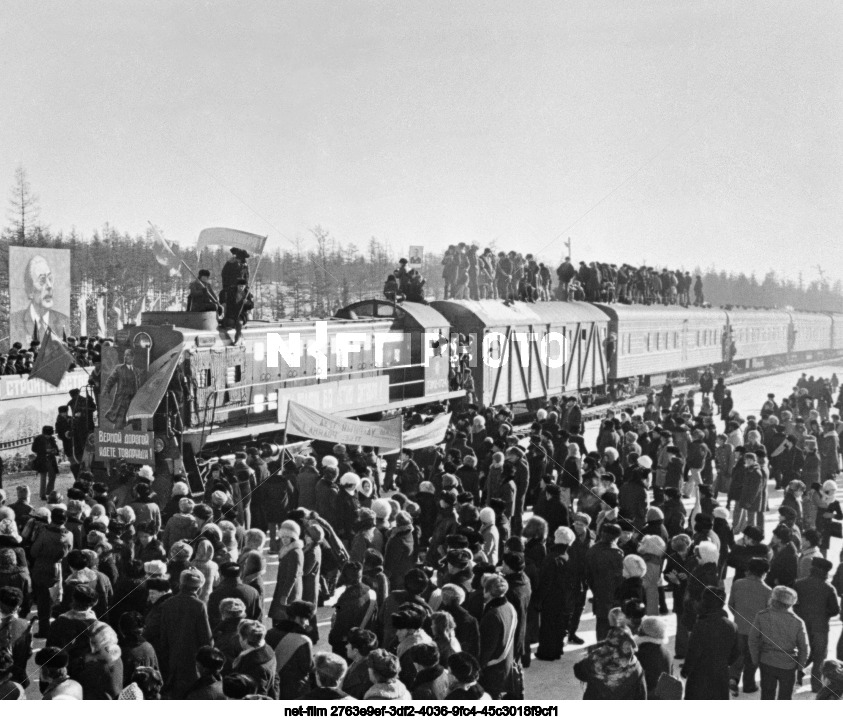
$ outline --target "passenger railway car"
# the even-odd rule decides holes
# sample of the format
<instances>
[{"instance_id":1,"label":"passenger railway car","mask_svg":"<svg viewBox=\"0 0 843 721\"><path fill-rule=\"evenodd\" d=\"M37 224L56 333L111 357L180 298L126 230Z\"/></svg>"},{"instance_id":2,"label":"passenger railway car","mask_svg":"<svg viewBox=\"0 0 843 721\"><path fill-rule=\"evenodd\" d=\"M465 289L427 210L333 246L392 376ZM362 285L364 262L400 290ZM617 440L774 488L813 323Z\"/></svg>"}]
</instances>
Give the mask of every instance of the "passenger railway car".
<instances>
[{"instance_id":1,"label":"passenger railway car","mask_svg":"<svg viewBox=\"0 0 843 721\"><path fill-rule=\"evenodd\" d=\"M820 351L829 351L832 347L832 319L830 314L793 311L790 314L793 334L791 352L798 354L806 354L806 358L811 359Z\"/></svg>"},{"instance_id":2,"label":"passenger railway car","mask_svg":"<svg viewBox=\"0 0 843 721\"><path fill-rule=\"evenodd\" d=\"M723 362L722 338L728 321L725 311L717 309L684 308L679 306L610 305L596 304L609 317L609 331L616 335L616 348L610 364L610 374L613 379L623 379L637 376L652 384L662 382L668 373L702 368Z\"/></svg>"},{"instance_id":3,"label":"passenger railway car","mask_svg":"<svg viewBox=\"0 0 843 721\"><path fill-rule=\"evenodd\" d=\"M593 305L579 302L504 303L494 300L448 300L432 302L432 306L445 317L453 328L471 339L472 355L471 368L477 402L485 406L516 403L547 398L554 395L604 387L608 379L604 350L609 325L607 316Z\"/></svg>"},{"instance_id":4,"label":"passenger railway car","mask_svg":"<svg viewBox=\"0 0 843 721\"><path fill-rule=\"evenodd\" d=\"M788 352L788 341L791 316L785 311L749 309L727 309L729 334L735 346L735 354L731 360L744 368L762 367L770 357L785 356Z\"/></svg>"}]
</instances>

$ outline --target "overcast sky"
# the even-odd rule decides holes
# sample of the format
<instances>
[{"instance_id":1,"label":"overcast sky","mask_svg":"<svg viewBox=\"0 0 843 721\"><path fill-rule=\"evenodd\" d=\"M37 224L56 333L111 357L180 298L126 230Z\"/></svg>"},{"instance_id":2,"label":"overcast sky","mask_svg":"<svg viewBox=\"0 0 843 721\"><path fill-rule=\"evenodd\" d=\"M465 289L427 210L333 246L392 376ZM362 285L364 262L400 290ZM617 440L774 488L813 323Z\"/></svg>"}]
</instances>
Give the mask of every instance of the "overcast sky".
<instances>
[{"instance_id":1,"label":"overcast sky","mask_svg":"<svg viewBox=\"0 0 843 721\"><path fill-rule=\"evenodd\" d=\"M89 232L107 222L135 234L151 219L171 238L192 242L204 226L224 225L266 234L281 249L319 223L342 241L364 246L371 235L389 241L398 254L414 243L434 250L462 240L519 249L558 263L564 238L573 238L574 258L710 266L815 277L817 262L833 277L843 276L839 239L843 231L843 4L835 1L551 2L288 2L6 2L0 8L0 201L22 162L40 199L42 220L53 229Z\"/></svg>"}]
</instances>

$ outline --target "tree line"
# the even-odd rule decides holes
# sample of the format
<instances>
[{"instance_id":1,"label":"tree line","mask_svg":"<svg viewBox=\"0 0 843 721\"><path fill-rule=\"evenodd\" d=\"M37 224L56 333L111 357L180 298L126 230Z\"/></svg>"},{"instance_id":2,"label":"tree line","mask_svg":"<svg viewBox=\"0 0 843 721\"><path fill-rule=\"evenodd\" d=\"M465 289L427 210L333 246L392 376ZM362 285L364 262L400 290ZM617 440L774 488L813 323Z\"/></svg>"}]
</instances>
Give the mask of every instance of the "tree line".
<instances>
[{"instance_id":1,"label":"tree line","mask_svg":"<svg viewBox=\"0 0 843 721\"><path fill-rule=\"evenodd\" d=\"M86 236L75 229L54 231L40 222L37 196L32 192L23 167L17 170L9 202L8 224L0 237L0 327L8 328L9 308L8 246L17 245L70 249L71 255L71 315L73 332L79 334L81 314L85 313L88 335L97 332L97 305L104 307L107 333L111 336L121 323L133 322L141 309L177 310L183 308L192 274L182 265L163 266L156 261L152 229L133 234L107 224ZM341 242L325 228L317 226L301 237L249 261L255 298L255 317L264 320L304 317L328 317L338 308L355 301L381 295L386 277L396 268L399 257L406 254L406 248L394 249L388 242L372 237L359 245L353 241ZM693 271L702 276L705 299L713 305L738 305L820 311L843 311L843 285L839 279L832 284L824 278L807 283L782 278L770 270L760 282L756 276L713 269ZM214 286L218 291L220 272L229 255L229 248L202 249L174 244L175 256L196 273L201 267L211 271ZM442 252L426 252L420 272L426 279L425 291L428 298L443 298ZM540 258L555 268L560 259ZM563 247L550 252L562 256Z\"/></svg>"}]
</instances>

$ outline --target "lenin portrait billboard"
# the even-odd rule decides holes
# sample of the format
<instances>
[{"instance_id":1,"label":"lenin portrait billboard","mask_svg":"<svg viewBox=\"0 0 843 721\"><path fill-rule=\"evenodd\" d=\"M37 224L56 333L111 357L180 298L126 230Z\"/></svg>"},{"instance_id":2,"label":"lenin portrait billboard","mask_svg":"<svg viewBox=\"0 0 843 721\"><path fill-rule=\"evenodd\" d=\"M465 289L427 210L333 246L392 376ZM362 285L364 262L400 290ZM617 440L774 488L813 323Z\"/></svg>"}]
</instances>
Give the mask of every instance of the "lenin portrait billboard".
<instances>
[{"instance_id":1,"label":"lenin portrait billboard","mask_svg":"<svg viewBox=\"0 0 843 721\"><path fill-rule=\"evenodd\" d=\"M71 335L70 320L70 249L63 249L9 246L9 278L10 312L9 345L20 341L26 348L37 332L38 339L42 340L48 326L58 338Z\"/></svg>"}]
</instances>

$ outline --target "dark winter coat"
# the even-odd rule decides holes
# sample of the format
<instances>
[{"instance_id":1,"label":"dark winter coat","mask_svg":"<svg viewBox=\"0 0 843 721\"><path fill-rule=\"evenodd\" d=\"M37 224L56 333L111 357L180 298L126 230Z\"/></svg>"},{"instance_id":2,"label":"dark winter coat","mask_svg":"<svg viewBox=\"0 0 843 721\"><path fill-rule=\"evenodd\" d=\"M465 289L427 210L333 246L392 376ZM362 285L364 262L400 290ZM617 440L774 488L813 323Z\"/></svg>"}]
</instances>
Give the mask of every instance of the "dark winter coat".
<instances>
[{"instance_id":1,"label":"dark winter coat","mask_svg":"<svg viewBox=\"0 0 843 721\"><path fill-rule=\"evenodd\" d=\"M447 607L440 607L440 610L446 611L450 613L455 623L455 628L454 633L455 637L460 644L462 651L466 652L477 658L479 654L479 627L478 620L462 606L455 605Z\"/></svg>"},{"instance_id":2,"label":"dark winter coat","mask_svg":"<svg viewBox=\"0 0 843 721\"><path fill-rule=\"evenodd\" d=\"M355 532L355 527L360 506L356 493L350 494L344 490L340 490L335 500L335 514L336 522L334 528L337 534L346 545L348 549Z\"/></svg>"},{"instance_id":3,"label":"dark winter coat","mask_svg":"<svg viewBox=\"0 0 843 721\"><path fill-rule=\"evenodd\" d=\"M336 529L336 500L339 494L339 489L336 484L323 477L317 482L315 491L316 499L316 512Z\"/></svg>"},{"instance_id":4,"label":"dark winter coat","mask_svg":"<svg viewBox=\"0 0 843 721\"><path fill-rule=\"evenodd\" d=\"M516 610L517 620L514 653L515 659L521 659L526 652L527 614L531 600L532 590L530 581L524 572L508 574L505 578L510 586L505 597Z\"/></svg>"},{"instance_id":5,"label":"dark winter coat","mask_svg":"<svg viewBox=\"0 0 843 721\"><path fill-rule=\"evenodd\" d=\"M329 644L335 649L340 648L344 650L347 637L352 628L357 627L368 629L372 628L375 623L377 609L370 613L370 606L376 605L375 592L367 586L361 583L347 586L335 604L333 621L328 638Z\"/></svg>"},{"instance_id":6,"label":"dark winter coat","mask_svg":"<svg viewBox=\"0 0 843 721\"><path fill-rule=\"evenodd\" d=\"M772 588L778 585L782 585L795 588L796 581L798 574L798 554L795 546L791 543L787 543L777 551L770 563L770 569L765 579L765 583Z\"/></svg>"},{"instance_id":7,"label":"dark winter coat","mask_svg":"<svg viewBox=\"0 0 843 721\"><path fill-rule=\"evenodd\" d=\"M718 610L699 616L689 638L686 659L681 673L686 679L685 700L728 700L730 696L729 683L729 667L740 656L736 623L729 620L725 610Z\"/></svg>"},{"instance_id":8,"label":"dark winter coat","mask_svg":"<svg viewBox=\"0 0 843 721\"><path fill-rule=\"evenodd\" d=\"M286 547L282 547L283 556L280 552L277 573L277 579L268 615L274 619L281 619L286 617L285 609L288 605L302 598L302 577L304 562L303 543L296 538Z\"/></svg>"},{"instance_id":9,"label":"dark winter coat","mask_svg":"<svg viewBox=\"0 0 843 721\"><path fill-rule=\"evenodd\" d=\"M239 674L246 674L255 680L257 686L256 693L267 696L271 699L278 699L278 679L276 673L276 661L274 651L265 644L259 648L254 649L237 658L233 665L232 670Z\"/></svg>"},{"instance_id":10,"label":"dark winter coat","mask_svg":"<svg viewBox=\"0 0 843 721\"><path fill-rule=\"evenodd\" d=\"M516 611L506 598L496 598L487 603L480 622L480 653L478 659L481 670L480 683L493 698L509 692L513 688L514 642L518 619Z\"/></svg>"},{"instance_id":11,"label":"dark winter coat","mask_svg":"<svg viewBox=\"0 0 843 721\"><path fill-rule=\"evenodd\" d=\"M291 700L299 697L310 689L310 676L313 666L313 643L304 628L288 619L278 623L277 629L283 633L274 650L279 684L278 698L282 700Z\"/></svg>"},{"instance_id":12,"label":"dark winter coat","mask_svg":"<svg viewBox=\"0 0 843 721\"><path fill-rule=\"evenodd\" d=\"M598 541L586 553L587 582L593 596L593 610L596 616L606 616L613 606L616 591L623 579L623 553L616 545L603 541Z\"/></svg>"},{"instance_id":13,"label":"dark winter coat","mask_svg":"<svg viewBox=\"0 0 843 721\"><path fill-rule=\"evenodd\" d=\"M655 693L658 681L662 673L673 675L673 656L666 643L660 643L656 640L638 636L636 639L638 646L636 655L643 669L647 688L647 698L651 700L656 698Z\"/></svg>"},{"instance_id":14,"label":"dark winter coat","mask_svg":"<svg viewBox=\"0 0 843 721\"><path fill-rule=\"evenodd\" d=\"M413 700L423 701L442 700L448 693L450 686L450 678L448 673L445 668L438 664L432 667L419 670L416 675L411 693Z\"/></svg>"},{"instance_id":15,"label":"dark winter coat","mask_svg":"<svg viewBox=\"0 0 843 721\"><path fill-rule=\"evenodd\" d=\"M211 644L212 636L205 605L196 597L186 593L180 593L162 603L160 618L160 645L159 662L165 686L173 699L182 699L198 677L195 661L197 653L200 647Z\"/></svg>"},{"instance_id":16,"label":"dark winter coat","mask_svg":"<svg viewBox=\"0 0 843 721\"><path fill-rule=\"evenodd\" d=\"M33 543L30 553L32 560L31 575L33 586L52 587L59 579L59 565L72 549L72 533L64 527L51 524L47 524L42 529Z\"/></svg>"},{"instance_id":17,"label":"dark winter coat","mask_svg":"<svg viewBox=\"0 0 843 721\"><path fill-rule=\"evenodd\" d=\"M242 600L246 608L246 618L254 620L261 620L262 614L260 595L254 587L244 584L240 578L223 578L215 589L211 592L207 606L210 626L214 628L221 620L219 609L220 602L226 598L236 598Z\"/></svg>"},{"instance_id":18,"label":"dark winter coat","mask_svg":"<svg viewBox=\"0 0 843 721\"><path fill-rule=\"evenodd\" d=\"M384 569L391 589L398 589L403 588L405 574L414 567L415 559L415 542L412 526L400 527L394 529L387 540L384 555Z\"/></svg>"},{"instance_id":19,"label":"dark winter coat","mask_svg":"<svg viewBox=\"0 0 843 721\"><path fill-rule=\"evenodd\" d=\"M297 481L299 500L299 506L303 507L309 510L317 510L317 486L319 479L319 474L314 468L304 467L298 474Z\"/></svg>"}]
</instances>

